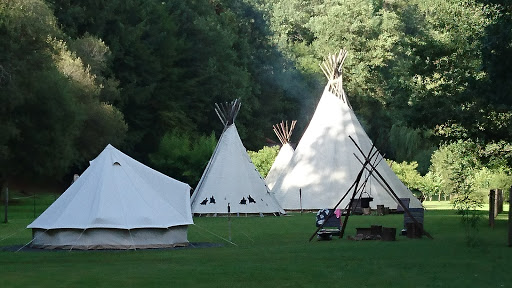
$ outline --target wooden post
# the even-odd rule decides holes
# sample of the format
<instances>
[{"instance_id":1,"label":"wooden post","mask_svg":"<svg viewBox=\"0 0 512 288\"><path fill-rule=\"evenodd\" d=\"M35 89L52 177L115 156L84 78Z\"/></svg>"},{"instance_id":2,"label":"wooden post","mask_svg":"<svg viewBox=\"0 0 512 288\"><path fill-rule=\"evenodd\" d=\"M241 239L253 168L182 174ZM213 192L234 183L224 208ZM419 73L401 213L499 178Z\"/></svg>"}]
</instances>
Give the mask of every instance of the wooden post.
<instances>
[{"instance_id":1,"label":"wooden post","mask_svg":"<svg viewBox=\"0 0 512 288\"><path fill-rule=\"evenodd\" d=\"M489 226L492 228L494 228L495 206L495 190L493 190L491 189L489 193Z\"/></svg>"},{"instance_id":2,"label":"wooden post","mask_svg":"<svg viewBox=\"0 0 512 288\"><path fill-rule=\"evenodd\" d=\"M8 204L9 196L8 189L8 185L6 185L5 193L4 210L4 223L8 223Z\"/></svg>"},{"instance_id":3,"label":"wooden post","mask_svg":"<svg viewBox=\"0 0 512 288\"><path fill-rule=\"evenodd\" d=\"M36 217L36 196L34 191L33 198L33 214L34 214L33 216L35 220Z\"/></svg>"},{"instance_id":4,"label":"wooden post","mask_svg":"<svg viewBox=\"0 0 512 288\"><path fill-rule=\"evenodd\" d=\"M230 204L229 202L227 207L228 213L228 229L229 236L228 238L230 242L231 240L231 217L230 208Z\"/></svg>"},{"instance_id":5,"label":"wooden post","mask_svg":"<svg viewBox=\"0 0 512 288\"><path fill-rule=\"evenodd\" d=\"M499 211L498 205L499 199L499 195L500 191L499 189L495 189L494 202L494 209L493 214L494 212L494 217L495 219L498 215Z\"/></svg>"},{"instance_id":6,"label":"wooden post","mask_svg":"<svg viewBox=\"0 0 512 288\"><path fill-rule=\"evenodd\" d=\"M512 187L510 187L509 192L509 203L508 224L509 222L508 229L508 246L511 247L512 247L512 211L511 207L512 201Z\"/></svg>"},{"instance_id":7,"label":"wooden post","mask_svg":"<svg viewBox=\"0 0 512 288\"><path fill-rule=\"evenodd\" d=\"M501 189L497 189L497 191L495 199L495 219L498 215L498 214L503 212L503 190Z\"/></svg>"},{"instance_id":8,"label":"wooden post","mask_svg":"<svg viewBox=\"0 0 512 288\"><path fill-rule=\"evenodd\" d=\"M303 214L302 203L302 192L300 187L299 190L299 196L300 208L300 212L301 216Z\"/></svg>"}]
</instances>

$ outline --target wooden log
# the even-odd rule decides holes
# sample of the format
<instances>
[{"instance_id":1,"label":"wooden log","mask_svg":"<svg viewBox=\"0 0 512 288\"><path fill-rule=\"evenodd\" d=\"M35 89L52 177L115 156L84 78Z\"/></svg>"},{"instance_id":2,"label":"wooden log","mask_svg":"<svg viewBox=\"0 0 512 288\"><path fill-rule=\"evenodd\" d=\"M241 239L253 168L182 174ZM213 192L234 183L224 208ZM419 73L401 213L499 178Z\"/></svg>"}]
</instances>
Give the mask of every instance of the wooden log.
<instances>
[{"instance_id":1,"label":"wooden log","mask_svg":"<svg viewBox=\"0 0 512 288\"><path fill-rule=\"evenodd\" d=\"M374 236L382 236L383 227L380 225L371 225L371 235Z\"/></svg>"},{"instance_id":2,"label":"wooden log","mask_svg":"<svg viewBox=\"0 0 512 288\"><path fill-rule=\"evenodd\" d=\"M368 237L372 235L372 229L367 227L359 227L357 228L356 229L356 235L360 235L364 237Z\"/></svg>"},{"instance_id":3,"label":"wooden log","mask_svg":"<svg viewBox=\"0 0 512 288\"><path fill-rule=\"evenodd\" d=\"M384 227L382 229L382 236L381 240L384 241L395 241L396 239L396 228Z\"/></svg>"},{"instance_id":4,"label":"wooden log","mask_svg":"<svg viewBox=\"0 0 512 288\"><path fill-rule=\"evenodd\" d=\"M379 205L381 204L377 205L377 215L382 216L384 215L384 205Z\"/></svg>"},{"instance_id":5,"label":"wooden log","mask_svg":"<svg viewBox=\"0 0 512 288\"><path fill-rule=\"evenodd\" d=\"M493 190L491 189L489 193L489 226L494 229L495 208L495 190Z\"/></svg>"}]
</instances>

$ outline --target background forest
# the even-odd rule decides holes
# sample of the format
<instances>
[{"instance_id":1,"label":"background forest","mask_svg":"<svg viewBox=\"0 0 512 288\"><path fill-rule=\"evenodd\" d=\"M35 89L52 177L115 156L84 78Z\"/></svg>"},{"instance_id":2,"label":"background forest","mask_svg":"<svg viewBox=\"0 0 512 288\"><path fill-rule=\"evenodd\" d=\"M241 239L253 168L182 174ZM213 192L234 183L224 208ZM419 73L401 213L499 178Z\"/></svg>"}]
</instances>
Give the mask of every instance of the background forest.
<instances>
[{"instance_id":1,"label":"background forest","mask_svg":"<svg viewBox=\"0 0 512 288\"><path fill-rule=\"evenodd\" d=\"M275 140L271 125L284 120L299 120L292 141L297 143L313 113L326 81L319 67L324 56L344 48L349 52L344 68L344 87L359 119L376 145L408 179L402 178L411 188L439 193L439 189L459 192L472 185L455 180L469 178L487 187L505 185L511 168L512 116L512 7L508 1L406 0L201 0L179 1L125 0L11 0L0 2L0 182L53 180L69 183L71 175L82 170L109 142L136 159L195 187L223 129L214 111L214 103L241 98L242 106L236 124L246 148L256 151ZM430 180L428 185L413 179L414 172Z\"/></svg>"}]
</instances>

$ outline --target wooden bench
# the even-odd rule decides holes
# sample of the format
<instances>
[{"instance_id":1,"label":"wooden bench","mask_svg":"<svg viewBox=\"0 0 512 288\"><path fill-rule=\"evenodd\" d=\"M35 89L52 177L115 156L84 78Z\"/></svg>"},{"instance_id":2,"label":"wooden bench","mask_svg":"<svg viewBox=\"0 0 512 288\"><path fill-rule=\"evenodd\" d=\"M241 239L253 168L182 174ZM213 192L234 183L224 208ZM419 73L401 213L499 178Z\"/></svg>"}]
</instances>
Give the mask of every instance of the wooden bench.
<instances>
[{"instance_id":1,"label":"wooden bench","mask_svg":"<svg viewBox=\"0 0 512 288\"><path fill-rule=\"evenodd\" d=\"M341 227L341 218L337 218L332 211L332 209L323 209L323 214L326 219L327 217L329 212L332 213L331 217L330 217L326 220L324 220L322 228L317 233L318 239L321 240L331 240L333 235L334 236L338 236L340 235ZM320 221L318 213L317 216L316 226L320 228L321 225L318 220Z\"/></svg>"}]
</instances>

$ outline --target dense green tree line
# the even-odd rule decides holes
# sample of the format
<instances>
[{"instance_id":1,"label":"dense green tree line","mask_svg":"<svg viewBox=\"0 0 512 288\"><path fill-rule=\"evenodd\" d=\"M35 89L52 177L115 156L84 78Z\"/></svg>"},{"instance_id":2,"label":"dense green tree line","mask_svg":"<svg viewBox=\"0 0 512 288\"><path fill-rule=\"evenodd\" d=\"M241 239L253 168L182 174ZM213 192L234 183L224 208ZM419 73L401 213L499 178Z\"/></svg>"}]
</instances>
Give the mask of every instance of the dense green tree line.
<instances>
[{"instance_id":1,"label":"dense green tree line","mask_svg":"<svg viewBox=\"0 0 512 288\"><path fill-rule=\"evenodd\" d=\"M295 61L302 71L313 73L318 70L316 65L324 55L344 46L350 53L345 66L345 88L356 112L378 147L394 160L415 162L395 165L395 171L410 188L420 190L425 194L456 195L453 203L466 219L472 219L470 212L481 204L489 188L497 188L496 179L500 179L500 188L509 188L511 175L510 146L512 131L511 78L509 69L512 29L511 7L509 1L484 1L432 0L425 1L379 0L334 0L316 1L283 0L266 2L274 40L286 55ZM421 178L416 169L427 175Z\"/></svg>"},{"instance_id":2,"label":"dense green tree line","mask_svg":"<svg viewBox=\"0 0 512 288\"><path fill-rule=\"evenodd\" d=\"M240 133L248 147L261 147L265 142L265 137L272 124L296 111L298 104L294 94L274 78L300 77L299 73L282 69L286 62L268 40L269 32L260 13L248 4L235 1L79 1L16 0L1 4L1 96L7 105L3 105L0 143L2 174L3 179L20 174L57 177L83 166L108 143L116 145L138 159L158 165L158 153L166 142L164 135L176 133L193 142L199 141L214 131L220 134L222 127L213 109L213 103L241 98L244 106L237 120ZM176 177L193 182L189 171L176 171L184 165L177 164L164 170L177 172ZM206 155L195 169L200 172L210 156ZM308 93L303 89L295 89L295 93Z\"/></svg>"},{"instance_id":3,"label":"dense green tree line","mask_svg":"<svg viewBox=\"0 0 512 288\"><path fill-rule=\"evenodd\" d=\"M112 52L111 74L119 80L123 95L115 105L122 110L129 128L126 146L142 156L154 151L163 135L168 131L175 130L195 134L209 134L212 130L221 131L222 127L216 119L212 104L242 98L243 108L238 119L240 132L249 147L256 147L263 143L264 130L269 130L268 125L288 108L286 94L269 86L273 82L267 76L272 73L281 74L280 69L275 60L279 60L279 55L267 42L268 32L258 13L245 3L237 1L144 1L140 0L122 1L83 1L79 2L54 0L53 6L65 32L71 37L81 37L86 33L90 33L104 40Z\"/></svg>"},{"instance_id":4,"label":"dense green tree line","mask_svg":"<svg viewBox=\"0 0 512 288\"><path fill-rule=\"evenodd\" d=\"M110 142L116 144L121 142L127 129L123 116L117 108L101 100L100 96L106 88L100 83L100 79L71 51L52 11L43 1L33 0L13 0L0 3L0 165L0 184L12 177L21 175L31 179L47 177L59 177L65 173L71 165L81 166L83 159L91 159L100 148ZM102 44L98 39L90 39L94 43Z\"/></svg>"},{"instance_id":5,"label":"dense green tree line","mask_svg":"<svg viewBox=\"0 0 512 288\"><path fill-rule=\"evenodd\" d=\"M484 149L490 144L486 158L499 157L511 152L505 147L512 141L511 121L512 101L510 95L512 80L508 66L512 39L511 6L495 1L417 0L310 0L194 0L190 1L104 0L14 0L0 2L0 176L4 179L19 175L60 177L71 169L81 168L109 142L133 156L194 185L205 164L212 146L212 130L218 136L223 129L213 109L213 103L242 98L242 109L237 119L237 126L246 148L257 151L265 145L265 138L274 138L271 125L285 119L299 119L294 141L297 141L313 112L325 81L318 65L326 55L344 48L350 52L344 67L344 85L355 111L370 136L387 157L399 161L417 161L420 172L425 175L430 166L430 156L441 143L469 139ZM176 138L185 143L176 160L172 160L172 152L176 147ZM195 150L203 159L185 160Z\"/></svg>"},{"instance_id":6,"label":"dense green tree line","mask_svg":"<svg viewBox=\"0 0 512 288\"><path fill-rule=\"evenodd\" d=\"M342 0L314 1L268 1L270 17L275 40L287 55L296 61L301 69L310 73L319 70L317 64L324 55L345 46L350 54L345 66L345 87L356 111L363 119L369 133L382 149L398 160L408 160L415 159L425 163L425 158L441 140L469 138L486 143L501 140L510 141L511 132L510 120L511 112L509 71L504 71L510 50L510 6L489 1L453 1L449 0L409 1L360 1ZM418 151L415 155L407 150Z\"/></svg>"}]
</instances>

